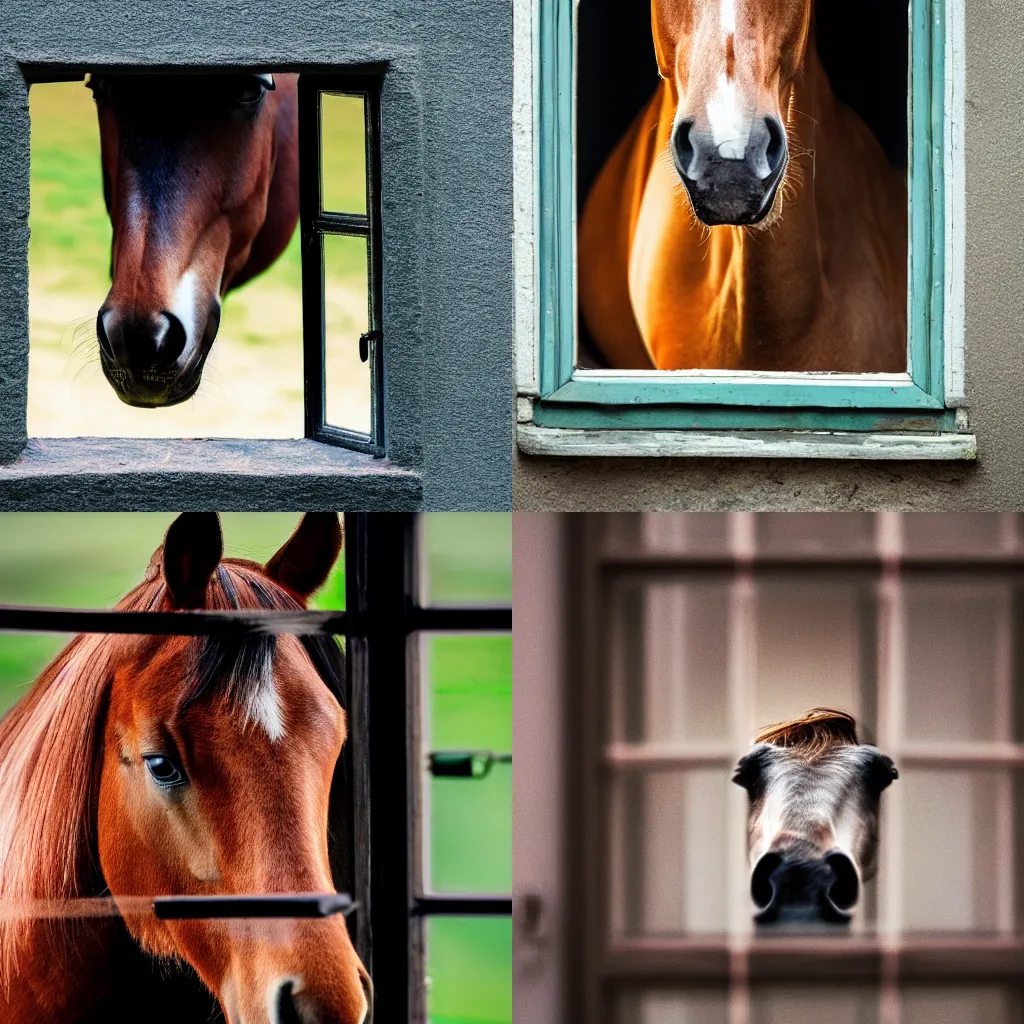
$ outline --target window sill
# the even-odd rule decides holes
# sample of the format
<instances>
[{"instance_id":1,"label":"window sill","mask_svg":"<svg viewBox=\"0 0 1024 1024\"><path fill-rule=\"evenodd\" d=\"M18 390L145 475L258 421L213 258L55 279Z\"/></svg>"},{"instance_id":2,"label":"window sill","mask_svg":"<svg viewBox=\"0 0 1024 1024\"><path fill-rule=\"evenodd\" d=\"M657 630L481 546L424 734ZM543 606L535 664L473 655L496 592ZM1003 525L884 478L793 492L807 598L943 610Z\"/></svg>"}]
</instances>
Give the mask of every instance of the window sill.
<instances>
[{"instance_id":1,"label":"window sill","mask_svg":"<svg viewBox=\"0 0 1024 1024\"><path fill-rule=\"evenodd\" d=\"M62 438L32 438L16 461L0 467L0 510L163 511L169 508L261 511L353 509L372 511L407 511L419 509L423 498L420 473L371 456L311 440Z\"/></svg>"},{"instance_id":2,"label":"window sill","mask_svg":"<svg viewBox=\"0 0 1024 1024\"><path fill-rule=\"evenodd\" d=\"M875 433L792 431L705 432L674 430L573 429L540 427L520 422L516 430L519 450L530 455L555 456L643 457L711 457L892 460L973 460L977 458L977 443L975 435L958 433Z\"/></svg>"}]
</instances>

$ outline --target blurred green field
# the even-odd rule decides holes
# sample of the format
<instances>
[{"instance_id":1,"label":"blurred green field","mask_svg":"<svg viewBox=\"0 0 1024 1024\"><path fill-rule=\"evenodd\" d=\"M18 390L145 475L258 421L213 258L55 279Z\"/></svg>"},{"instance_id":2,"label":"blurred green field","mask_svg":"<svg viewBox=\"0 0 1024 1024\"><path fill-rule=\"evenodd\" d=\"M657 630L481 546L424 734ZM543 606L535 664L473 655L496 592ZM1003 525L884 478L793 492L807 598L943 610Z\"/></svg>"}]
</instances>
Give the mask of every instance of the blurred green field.
<instances>
[{"instance_id":1,"label":"blurred green field","mask_svg":"<svg viewBox=\"0 0 1024 1024\"><path fill-rule=\"evenodd\" d=\"M0 603L87 607L110 607L140 580L174 513L4 513L0 515ZM510 636L433 636L423 640L425 728L431 747L511 750L511 640ZM431 887L438 891L508 892L511 888L511 769L497 765L486 781L434 780L429 785L429 838L425 850ZM509 921L444 919L431 922L428 931L429 1008L431 1024L511 1024L511 927ZM427 514L423 531L428 594L434 603L511 601L510 516L506 514ZM0 710L15 702L69 638L44 634L0 636ZM222 513L226 555L265 561L283 543L299 519L298 513ZM315 602L320 607L344 608L344 570L340 564Z\"/></svg>"},{"instance_id":2,"label":"blurred green field","mask_svg":"<svg viewBox=\"0 0 1024 1024\"><path fill-rule=\"evenodd\" d=\"M225 298L220 330L197 397L173 409L133 409L120 403L100 372L93 323L109 288L111 228L103 198L97 117L89 89L81 81L34 85L30 90L31 142L30 209L30 339L29 436L219 436L298 437L303 434L301 274L299 231L272 268ZM332 245L325 266L329 414L336 424L366 431L369 424L369 368L358 360L358 337L366 328L366 259L362 245ZM362 100L352 97L325 97L322 138L324 195L350 212L365 211L365 162Z\"/></svg>"}]
</instances>

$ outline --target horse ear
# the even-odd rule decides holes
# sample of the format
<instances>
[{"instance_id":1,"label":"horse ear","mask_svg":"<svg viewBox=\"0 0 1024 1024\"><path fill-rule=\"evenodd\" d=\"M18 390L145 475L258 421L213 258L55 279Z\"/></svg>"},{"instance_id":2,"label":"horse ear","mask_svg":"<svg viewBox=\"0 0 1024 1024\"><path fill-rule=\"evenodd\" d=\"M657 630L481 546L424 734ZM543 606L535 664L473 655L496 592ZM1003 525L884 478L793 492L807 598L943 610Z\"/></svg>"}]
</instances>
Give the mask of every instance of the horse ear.
<instances>
[{"instance_id":1,"label":"horse ear","mask_svg":"<svg viewBox=\"0 0 1024 1024\"><path fill-rule=\"evenodd\" d=\"M343 529L337 513L306 513L291 537L266 565L267 575L303 599L307 598L324 583L337 559L343 543Z\"/></svg>"},{"instance_id":2,"label":"horse ear","mask_svg":"<svg viewBox=\"0 0 1024 1024\"><path fill-rule=\"evenodd\" d=\"M737 763L732 779L734 783L745 789L752 798L756 798L761 788L764 764L765 750L761 747L756 747L751 752L743 756Z\"/></svg>"},{"instance_id":3,"label":"horse ear","mask_svg":"<svg viewBox=\"0 0 1024 1024\"><path fill-rule=\"evenodd\" d=\"M866 784L869 792L877 799L880 795L899 775L892 759L876 750L872 756L866 768Z\"/></svg>"},{"instance_id":4,"label":"horse ear","mask_svg":"<svg viewBox=\"0 0 1024 1024\"><path fill-rule=\"evenodd\" d=\"M218 513L181 513L168 529L163 547L163 572L172 605L180 609L199 608L205 604L207 586L222 557L223 545Z\"/></svg>"}]
</instances>

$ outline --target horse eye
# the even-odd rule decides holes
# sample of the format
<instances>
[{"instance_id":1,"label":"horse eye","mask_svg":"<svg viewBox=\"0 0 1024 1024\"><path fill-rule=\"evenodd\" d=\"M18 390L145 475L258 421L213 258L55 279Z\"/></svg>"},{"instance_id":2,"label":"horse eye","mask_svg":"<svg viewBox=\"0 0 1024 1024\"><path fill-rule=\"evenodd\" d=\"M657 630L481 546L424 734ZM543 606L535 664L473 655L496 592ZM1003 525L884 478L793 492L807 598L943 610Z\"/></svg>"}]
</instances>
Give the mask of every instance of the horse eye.
<instances>
[{"instance_id":1,"label":"horse eye","mask_svg":"<svg viewBox=\"0 0 1024 1024\"><path fill-rule=\"evenodd\" d=\"M173 759L160 755L149 755L144 757L147 768L154 781L161 787L170 788L184 784L187 780L182 768Z\"/></svg>"},{"instance_id":2,"label":"horse eye","mask_svg":"<svg viewBox=\"0 0 1024 1024\"><path fill-rule=\"evenodd\" d=\"M235 93L235 100L238 105L246 107L250 107L254 106L261 101L266 91L264 84L257 80L253 80L239 86Z\"/></svg>"}]
</instances>

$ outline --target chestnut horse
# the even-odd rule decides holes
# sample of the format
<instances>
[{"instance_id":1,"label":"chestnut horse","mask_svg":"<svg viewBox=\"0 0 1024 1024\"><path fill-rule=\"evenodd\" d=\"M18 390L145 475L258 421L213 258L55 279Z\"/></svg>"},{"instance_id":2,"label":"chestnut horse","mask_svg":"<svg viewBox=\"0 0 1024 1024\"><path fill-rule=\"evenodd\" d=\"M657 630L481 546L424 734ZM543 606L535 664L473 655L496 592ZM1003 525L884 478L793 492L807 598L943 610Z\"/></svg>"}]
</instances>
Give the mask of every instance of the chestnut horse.
<instances>
[{"instance_id":1,"label":"chestnut horse","mask_svg":"<svg viewBox=\"0 0 1024 1024\"><path fill-rule=\"evenodd\" d=\"M168 965L190 965L218 1002L228 1024L364 1024L370 1013L370 982L340 918L278 922L156 919L150 901L155 894L196 895L334 892L328 860L328 802L332 779L347 728L341 701L344 669L337 643L329 638L261 635L250 637L123 636L89 634L74 639L0 724L0 1015L5 1024L76 1024L96 1021L209 1019L212 1001L194 1018L169 1008L159 987L140 1001L141 950ZM116 606L122 610L229 609L300 609L326 578L341 548L341 530L336 514L309 514L267 566L223 557L217 513L183 514L172 524L143 581ZM80 918L80 908L109 893L122 916Z\"/></svg>"},{"instance_id":2,"label":"chestnut horse","mask_svg":"<svg viewBox=\"0 0 1024 1024\"><path fill-rule=\"evenodd\" d=\"M761 925L849 924L860 897L862 882L872 879L877 868L879 802L881 793L899 775L891 759L872 746L859 744L854 719L843 711L816 707L799 719L771 726L759 732L752 750L737 765L733 781L747 790L749 797L748 846L751 871L751 897L757 909L754 920Z\"/></svg>"},{"instance_id":3,"label":"chestnut horse","mask_svg":"<svg viewBox=\"0 0 1024 1024\"><path fill-rule=\"evenodd\" d=\"M89 82L98 107L105 202L112 222L112 287L95 320L102 368L120 399L131 406L170 406L190 398L198 388L204 363L218 331L223 296L269 267L284 250L294 232L299 212L297 96L297 75L92 75Z\"/></svg>"},{"instance_id":4,"label":"chestnut horse","mask_svg":"<svg viewBox=\"0 0 1024 1024\"><path fill-rule=\"evenodd\" d=\"M882 372L906 372L906 185L903 173L892 168L868 126L834 95L816 50L811 0L652 0L652 27L662 84L605 163L585 203L579 230L579 299L583 320L611 368Z\"/></svg>"}]
</instances>

